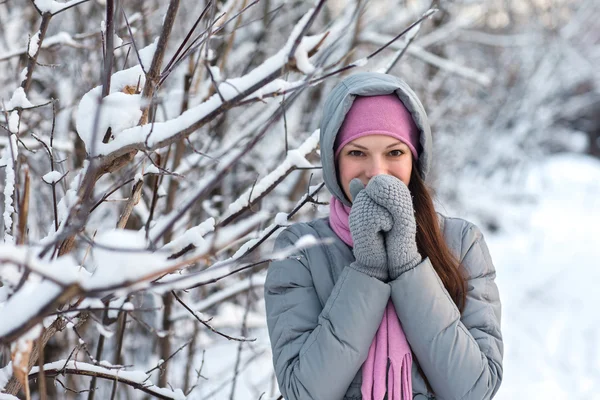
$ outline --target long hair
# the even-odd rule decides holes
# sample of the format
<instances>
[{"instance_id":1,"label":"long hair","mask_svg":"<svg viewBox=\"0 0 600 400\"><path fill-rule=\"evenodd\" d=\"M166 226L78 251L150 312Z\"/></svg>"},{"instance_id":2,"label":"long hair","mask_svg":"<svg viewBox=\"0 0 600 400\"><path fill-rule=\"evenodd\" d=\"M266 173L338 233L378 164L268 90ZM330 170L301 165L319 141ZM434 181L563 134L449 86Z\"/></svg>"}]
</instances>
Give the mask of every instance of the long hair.
<instances>
[{"instance_id":1,"label":"long hair","mask_svg":"<svg viewBox=\"0 0 600 400\"><path fill-rule=\"evenodd\" d=\"M466 280L458 259L453 255L445 241L441 231L437 214L434 207L430 190L425 184L419 173L417 166L414 162L408 187L413 197L413 204L417 228L417 246L420 253L424 258L428 257L432 265L452 299L462 314L466 301Z\"/></svg>"},{"instance_id":2,"label":"long hair","mask_svg":"<svg viewBox=\"0 0 600 400\"><path fill-rule=\"evenodd\" d=\"M459 261L452 253L446 243L442 234L430 191L421 177L417 166L414 162L408 187L413 198L413 205L417 227L416 241L419 252L424 258L428 257L432 265L452 299L462 315L466 301L466 280L462 272L462 268ZM427 388L430 392L434 392L422 368L416 359L417 368L424 380Z\"/></svg>"}]
</instances>

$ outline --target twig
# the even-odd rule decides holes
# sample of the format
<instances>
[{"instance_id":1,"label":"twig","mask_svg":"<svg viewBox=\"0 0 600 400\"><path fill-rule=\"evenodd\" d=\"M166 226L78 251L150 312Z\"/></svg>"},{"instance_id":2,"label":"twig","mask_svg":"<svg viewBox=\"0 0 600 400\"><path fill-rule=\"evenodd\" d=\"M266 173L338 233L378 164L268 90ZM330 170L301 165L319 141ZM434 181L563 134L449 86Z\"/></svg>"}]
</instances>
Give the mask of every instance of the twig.
<instances>
[{"instance_id":1,"label":"twig","mask_svg":"<svg viewBox=\"0 0 600 400\"><path fill-rule=\"evenodd\" d=\"M50 168L52 172L54 169L54 157L51 149L53 142L53 137L55 124L55 120L54 103L53 104L53 122L51 134L50 139L50 147L43 141L34 134L32 133L32 137L40 143L46 150L49 156L50 162ZM58 214L57 205L56 186L56 182L52 182L51 187L52 192L53 204L54 222L55 232L58 231ZM59 181L63 179L66 174L59 180Z\"/></svg>"},{"instance_id":2,"label":"twig","mask_svg":"<svg viewBox=\"0 0 600 400\"><path fill-rule=\"evenodd\" d=\"M216 34L223 30L226 25L251 7L258 3L259 0L255 0L247 6L233 16L233 17L226 21L214 31L210 31L216 22L218 22L226 13L221 14L215 19L213 21L205 31L200 34L186 49L177 61L172 65L170 69L166 70L166 75L164 71L161 80L161 85L168 75L186 58L191 54L199 47L206 43L208 43L210 38L211 34ZM195 43L203 36L207 33L208 31L208 37L204 38L200 43ZM205 54L205 58L207 58L206 53ZM200 53L199 56L200 59Z\"/></svg>"},{"instance_id":3,"label":"twig","mask_svg":"<svg viewBox=\"0 0 600 400\"><path fill-rule=\"evenodd\" d=\"M389 73L392 69L402 57L415 39L417 35L413 35L409 38L401 49L397 51L390 63L386 66L385 71L385 73ZM421 29L420 28L421 25L419 25L417 29Z\"/></svg>"},{"instance_id":4,"label":"twig","mask_svg":"<svg viewBox=\"0 0 600 400\"><path fill-rule=\"evenodd\" d=\"M129 198L121 215L117 224L117 229L123 229L126 225L132 212L135 205L137 205L140 199L143 185L143 180L138 180L133 186L131 194Z\"/></svg>"},{"instance_id":5,"label":"twig","mask_svg":"<svg viewBox=\"0 0 600 400\"><path fill-rule=\"evenodd\" d=\"M219 89L219 84L216 82L210 66L206 60L204 64L211 80L214 89L218 95L222 103L225 103L226 101Z\"/></svg>"},{"instance_id":6,"label":"twig","mask_svg":"<svg viewBox=\"0 0 600 400\"><path fill-rule=\"evenodd\" d=\"M191 393L198 385L200 378L206 379L207 378L201 375L201 374L205 361L205 354L206 350L202 350L202 357L201 364L199 369L195 371L197 376L196 381L196 382L190 389L185 392L185 396L188 397Z\"/></svg>"},{"instance_id":7,"label":"twig","mask_svg":"<svg viewBox=\"0 0 600 400\"><path fill-rule=\"evenodd\" d=\"M319 0L312 13L299 35L298 34L288 54L288 60L294 59L295 53L303 38L306 34L312 25L324 4L325 4L325 0Z\"/></svg>"},{"instance_id":8,"label":"twig","mask_svg":"<svg viewBox=\"0 0 600 400\"><path fill-rule=\"evenodd\" d=\"M29 107L16 107L12 109L6 110L0 110L0 112L5 112L9 113L13 111L17 111L30 110L41 108L46 106L50 104L53 104L55 100L50 100L48 102Z\"/></svg>"},{"instance_id":9,"label":"twig","mask_svg":"<svg viewBox=\"0 0 600 400\"><path fill-rule=\"evenodd\" d=\"M108 96L110 92L111 79L114 54L114 35L115 0L106 0L106 29L105 52L104 64L102 80L102 98ZM104 141L108 143L108 140Z\"/></svg>"},{"instance_id":10,"label":"twig","mask_svg":"<svg viewBox=\"0 0 600 400\"><path fill-rule=\"evenodd\" d=\"M170 68L177 58L181 52L183 48L188 42L196 28L203 18L208 10L213 0L209 0L200 15L195 22L180 45L177 50L171 58L161 73L161 75L164 75L166 71Z\"/></svg>"},{"instance_id":11,"label":"twig","mask_svg":"<svg viewBox=\"0 0 600 400\"><path fill-rule=\"evenodd\" d=\"M21 86L27 94L31 84L33 72L37 63L37 58L39 54L41 46L46 34L52 14L47 12L42 14L42 19L39 31L40 32L39 37L37 50L33 56L29 55L28 51L28 62L26 67L27 71L26 78L21 84Z\"/></svg>"},{"instance_id":12,"label":"twig","mask_svg":"<svg viewBox=\"0 0 600 400\"><path fill-rule=\"evenodd\" d=\"M233 29L227 42L225 50L221 52L221 58L219 68L221 71L225 71L227 63L229 53L231 52L235 38L237 29L238 29L242 21L242 14L240 13L238 19L237 17L236 23ZM246 5L247 0L242 0L241 8L244 9Z\"/></svg>"},{"instance_id":13,"label":"twig","mask_svg":"<svg viewBox=\"0 0 600 400\"><path fill-rule=\"evenodd\" d=\"M114 361L115 364L122 364L121 360L122 356L121 356L124 339L125 330L127 318L127 312L120 311L118 319L119 319L119 335L117 345L115 352ZM111 400L114 400L116 393L117 386L118 380L114 380L112 390L111 396Z\"/></svg>"},{"instance_id":14,"label":"twig","mask_svg":"<svg viewBox=\"0 0 600 400\"><path fill-rule=\"evenodd\" d=\"M150 210L150 213L147 220L145 225L146 235L146 239L148 239L150 228L150 224L153 218L158 197L159 181L159 177L154 175L152 185L153 189L153 193ZM157 163L160 164L161 160L160 154L158 152L157 157Z\"/></svg>"},{"instance_id":15,"label":"twig","mask_svg":"<svg viewBox=\"0 0 600 400\"><path fill-rule=\"evenodd\" d=\"M78 331L76 327L73 327L73 330L79 339L81 347L82 347L90 360L94 365L98 365L98 360L92 356L92 355L89 351L85 342L83 338Z\"/></svg>"},{"instance_id":16,"label":"twig","mask_svg":"<svg viewBox=\"0 0 600 400\"><path fill-rule=\"evenodd\" d=\"M170 355L171 351L170 328L171 330L171 317L170 317L172 308L173 300L171 293L167 292L162 295L163 302L162 325L161 329L166 333L164 336L159 337L158 343L160 358L164 360ZM165 386L168 380L168 375L169 369L167 364L159 376L159 386Z\"/></svg>"},{"instance_id":17,"label":"twig","mask_svg":"<svg viewBox=\"0 0 600 400\"><path fill-rule=\"evenodd\" d=\"M63 8L56 12L52 14L53 16L61 13L71 8L75 7L88 1L90 0L81 0L80 2L76 3L73 4Z\"/></svg>"},{"instance_id":18,"label":"twig","mask_svg":"<svg viewBox=\"0 0 600 400\"><path fill-rule=\"evenodd\" d=\"M18 225L17 234L17 244L23 245L26 241L27 231L27 221L29 213L30 191L30 179L29 168L26 164L25 167L23 189L23 194L21 197L21 201L19 205Z\"/></svg>"},{"instance_id":19,"label":"twig","mask_svg":"<svg viewBox=\"0 0 600 400\"><path fill-rule=\"evenodd\" d=\"M40 400L46 400L47 398L46 378L44 368L44 351L43 334L38 339L38 348L40 349L39 354L38 362L39 372L38 384L39 390Z\"/></svg>"},{"instance_id":20,"label":"twig","mask_svg":"<svg viewBox=\"0 0 600 400\"><path fill-rule=\"evenodd\" d=\"M134 50L135 51L138 62L145 75L146 73L145 67L143 64L134 38L133 35L130 24L127 18L126 14L124 10L122 10L123 15L126 23L127 29L129 33Z\"/></svg>"},{"instance_id":21,"label":"twig","mask_svg":"<svg viewBox=\"0 0 600 400\"><path fill-rule=\"evenodd\" d=\"M244 342L239 342L238 348L234 370L234 376L230 396L230 400L234 400L235 396L235 390L237 382L237 378L239 373L239 369L243 347ZM247 320L250 309L250 296L251 290L247 291L246 308L242 322L242 325L240 335L245 337L247 333ZM249 286L251 286L252 274L250 274L248 278L250 282Z\"/></svg>"},{"instance_id":22,"label":"twig","mask_svg":"<svg viewBox=\"0 0 600 400\"><path fill-rule=\"evenodd\" d=\"M401 37L403 36L413 28L432 15L438 11L435 9L430 9L417 20L399 34L390 40L385 44L367 56L366 59L369 60L377 55ZM326 79L334 75L336 75L356 67L356 64L353 63L346 66L333 71L329 73L314 79L309 82L310 85L314 85L321 82Z\"/></svg>"},{"instance_id":23,"label":"twig","mask_svg":"<svg viewBox=\"0 0 600 400\"><path fill-rule=\"evenodd\" d=\"M194 328L192 333L192 337L189 342L189 346L187 356L187 360L185 369L184 384L183 389L186 394L190 387L189 381L190 379L190 373L192 369L194 359L196 354L196 339L199 332L199 324L194 324Z\"/></svg>"},{"instance_id":24,"label":"twig","mask_svg":"<svg viewBox=\"0 0 600 400\"><path fill-rule=\"evenodd\" d=\"M142 94L142 99L148 101L153 98L159 83L161 72L161 67L169 38L171 33L179 6L179 0L170 0L166 15L164 21L161 33L152 61L150 69L146 74L146 80ZM146 124L150 105L144 106L142 116L140 119L140 124Z\"/></svg>"},{"instance_id":25,"label":"twig","mask_svg":"<svg viewBox=\"0 0 600 400\"><path fill-rule=\"evenodd\" d=\"M215 333L229 340L245 342L251 342L256 341L256 339L238 338L232 337L225 334L216 330L212 327L206 322L197 316L195 312L180 299L175 292L176 291L171 291L172 294L179 303L188 311L201 323L210 330Z\"/></svg>"},{"instance_id":26,"label":"twig","mask_svg":"<svg viewBox=\"0 0 600 400\"><path fill-rule=\"evenodd\" d=\"M180 347L177 350L164 360L158 364L153 368L145 372L146 375L150 375L150 373L160 368L162 369L163 366L179 352L187 346L193 341L189 339L189 341L185 343Z\"/></svg>"}]
</instances>

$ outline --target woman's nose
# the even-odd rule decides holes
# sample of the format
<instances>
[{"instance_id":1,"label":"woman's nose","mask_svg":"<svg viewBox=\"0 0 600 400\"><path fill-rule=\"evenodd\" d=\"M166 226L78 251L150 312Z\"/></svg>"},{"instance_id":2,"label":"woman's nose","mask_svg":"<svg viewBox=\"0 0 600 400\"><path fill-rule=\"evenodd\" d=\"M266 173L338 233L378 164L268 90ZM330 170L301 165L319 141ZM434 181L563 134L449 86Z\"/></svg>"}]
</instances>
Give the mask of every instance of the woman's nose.
<instances>
[{"instance_id":1,"label":"woman's nose","mask_svg":"<svg viewBox=\"0 0 600 400\"><path fill-rule=\"evenodd\" d=\"M385 163L381 159L377 157L373 157L370 161L369 164L367 168L366 175L369 179L375 176L383 174L386 174Z\"/></svg>"}]
</instances>

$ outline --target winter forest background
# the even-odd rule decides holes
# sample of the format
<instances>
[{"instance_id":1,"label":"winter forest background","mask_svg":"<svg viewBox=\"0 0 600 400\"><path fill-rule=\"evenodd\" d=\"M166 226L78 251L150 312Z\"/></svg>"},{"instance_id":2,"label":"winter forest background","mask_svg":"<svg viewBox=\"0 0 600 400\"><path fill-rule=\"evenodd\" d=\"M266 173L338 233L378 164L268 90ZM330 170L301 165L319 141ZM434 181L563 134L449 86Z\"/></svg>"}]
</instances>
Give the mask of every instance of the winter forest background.
<instances>
[{"instance_id":1,"label":"winter forest background","mask_svg":"<svg viewBox=\"0 0 600 400\"><path fill-rule=\"evenodd\" d=\"M273 374L261 291L269 259L286 256L271 251L276 231L287 224L326 215L328 197L319 172L318 123L324 96L341 77L358 70L389 71L405 79L421 97L432 121L435 142L434 173L431 181L440 212L469 219L483 228L494 260L502 299L505 346L504 381L497 399L600 399L600 313L596 310L600 249L600 3L596 0L328 1L240 0L218 1L172 0L0 0L0 369L0 398L71 399L275 399L280 397Z\"/></svg>"}]
</instances>

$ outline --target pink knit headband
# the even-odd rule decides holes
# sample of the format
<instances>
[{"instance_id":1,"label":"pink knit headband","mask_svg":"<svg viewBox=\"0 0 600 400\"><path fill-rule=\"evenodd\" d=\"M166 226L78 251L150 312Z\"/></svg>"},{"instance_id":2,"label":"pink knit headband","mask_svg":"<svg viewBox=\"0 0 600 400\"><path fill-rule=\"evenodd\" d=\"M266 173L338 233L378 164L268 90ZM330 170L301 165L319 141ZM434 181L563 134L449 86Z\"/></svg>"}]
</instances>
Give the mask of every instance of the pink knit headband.
<instances>
[{"instance_id":1,"label":"pink knit headband","mask_svg":"<svg viewBox=\"0 0 600 400\"><path fill-rule=\"evenodd\" d=\"M350 142L361 137L369 135L384 135L393 137L405 143L410 149L414 159L418 160L418 153L420 132L410 113L395 93L390 95L366 96L357 96L345 117L344 121L337 135L334 147L336 159L343 147Z\"/></svg>"}]
</instances>

